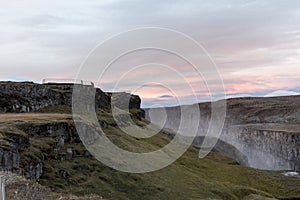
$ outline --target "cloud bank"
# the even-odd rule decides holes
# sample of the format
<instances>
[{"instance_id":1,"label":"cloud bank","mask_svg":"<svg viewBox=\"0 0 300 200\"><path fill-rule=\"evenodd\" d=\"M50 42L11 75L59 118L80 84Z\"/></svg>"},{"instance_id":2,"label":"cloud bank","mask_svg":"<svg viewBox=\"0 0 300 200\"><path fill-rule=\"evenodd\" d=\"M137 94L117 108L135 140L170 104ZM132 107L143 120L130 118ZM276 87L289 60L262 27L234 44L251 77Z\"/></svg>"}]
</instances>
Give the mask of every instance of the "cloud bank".
<instances>
[{"instance_id":1,"label":"cloud bank","mask_svg":"<svg viewBox=\"0 0 300 200\"><path fill-rule=\"evenodd\" d=\"M75 78L81 64L88 54L96 45L117 33L140 27L161 27L173 29L187 34L203 45L217 65L224 80L225 88L228 96L263 96L273 91L280 90L291 90L300 93L300 72L299 68L300 60L300 2L291 0L284 1L276 0L249 1L243 0L200 1L196 0L186 1L155 1L120 0L88 1L70 0L60 1L56 0L45 2L34 0L30 0L22 2L13 0L2 2L0 10L1 15L0 22L1 28L0 43L0 63L1 71L0 80L32 80L40 83L43 78ZM143 106L147 107L157 103L169 106L177 103L174 92L182 97L186 103L196 103L191 101L192 90L187 91L181 87L182 82L177 80L168 70L158 70L154 66L138 71L127 76L128 81L117 90L129 90L143 96ZM117 79L137 63L139 58L158 63L166 63L184 75L200 101L206 101L211 98L203 79L193 72L189 65L166 55L150 52L144 53L128 56L115 65L113 70L104 77L99 86L104 90L112 90ZM144 87L137 90L135 86L144 82L162 82L162 79L172 90ZM95 62L95 71L102 71L97 66ZM214 74L209 79L214 80Z\"/></svg>"}]
</instances>

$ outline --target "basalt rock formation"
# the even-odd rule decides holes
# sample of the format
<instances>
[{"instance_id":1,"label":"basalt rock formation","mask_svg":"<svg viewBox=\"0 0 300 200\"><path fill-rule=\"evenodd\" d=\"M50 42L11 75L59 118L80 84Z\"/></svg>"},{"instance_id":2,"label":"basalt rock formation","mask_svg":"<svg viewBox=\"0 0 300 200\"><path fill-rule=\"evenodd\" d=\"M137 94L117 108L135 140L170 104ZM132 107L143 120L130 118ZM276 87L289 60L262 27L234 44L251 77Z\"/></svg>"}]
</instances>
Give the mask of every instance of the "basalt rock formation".
<instances>
[{"instance_id":1,"label":"basalt rock formation","mask_svg":"<svg viewBox=\"0 0 300 200\"><path fill-rule=\"evenodd\" d=\"M79 153L69 148L68 149L66 144L81 143L80 139L73 124L71 115L61 114L15 114L3 115L0 115L0 135L1 139L0 152L0 169L24 175L26 178L33 179L39 179L43 172L44 163L45 159L50 159L61 160L70 159L74 156L80 156Z\"/></svg>"},{"instance_id":2,"label":"basalt rock formation","mask_svg":"<svg viewBox=\"0 0 300 200\"><path fill-rule=\"evenodd\" d=\"M14 113L35 112L46 108L60 105L61 106L72 107L72 91L74 87L74 84L53 83L45 84L39 84L31 82L0 82L0 113ZM86 86L81 86L86 89L95 90L95 106L96 110L102 109L105 110L111 110L111 99L112 93L103 92L101 89L90 86ZM125 94L130 95L130 99L128 107L131 109L135 108L139 110L141 101L139 97L135 95L124 93Z\"/></svg>"}]
</instances>

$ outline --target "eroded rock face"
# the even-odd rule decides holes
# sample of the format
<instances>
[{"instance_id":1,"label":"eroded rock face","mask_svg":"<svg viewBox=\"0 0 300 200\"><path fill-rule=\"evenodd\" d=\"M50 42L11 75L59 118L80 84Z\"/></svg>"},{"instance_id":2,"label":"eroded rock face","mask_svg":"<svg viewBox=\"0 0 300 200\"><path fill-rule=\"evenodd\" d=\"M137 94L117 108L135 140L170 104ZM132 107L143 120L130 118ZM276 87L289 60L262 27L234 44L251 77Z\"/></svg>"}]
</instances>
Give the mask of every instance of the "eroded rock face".
<instances>
[{"instance_id":1,"label":"eroded rock face","mask_svg":"<svg viewBox=\"0 0 300 200\"><path fill-rule=\"evenodd\" d=\"M26 165L24 169L24 176L29 179L39 179L41 176L43 172L43 163L41 159L37 164L33 164L33 163Z\"/></svg>"},{"instance_id":2,"label":"eroded rock face","mask_svg":"<svg viewBox=\"0 0 300 200\"><path fill-rule=\"evenodd\" d=\"M70 95L61 93L53 90L50 88L40 84L28 83L21 84L10 82L0 82L0 112L27 112L36 111L42 108L54 105L66 104L69 99L70 101Z\"/></svg>"},{"instance_id":3,"label":"eroded rock face","mask_svg":"<svg viewBox=\"0 0 300 200\"><path fill-rule=\"evenodd\" d=\"M38 84L31 82L25 82L21 83L13 82L0 82L0 113L4 113L11 112L15 113L20 112L34 112L48 107L60 105L71 107L72 105L72 92L74 85L70 84ZM93 90L95 95L95 109L111 110L111 99L112 93L104 93L101 89L90 86L84 86L83 89L86 90ZM139 109L141 101L137 95L130 95L130 101L128 105L130 109L135 108Z\"/></svg>"},{"instance_id":4,"label":"eroded rock face","mask_svg":"<svg viewBox=\"0 0 300 200\"><path fill-rule=\"evenodd\" d=\"M21 134L16 134L12 136L10 133L11 129L5 130L1 130L1 134L7 143L6 146L0 145L0 168L4 171L9 171L24 175L26 178L33 179L38 179L43 175L44 161L45 159L64 160L70 160L77 156L86 156L86 152L80 155L66 145L75 144L81 144L81 141L71 120L64 122L50 122L42 124L39 123L35 124L17 124L18 130ZM17 131L15 127L13 131ZM86 136L88 139L89 135Z\"/></svg>"},{"instance_id":5,"label":"eroded rock face","mask_svg":"<svg viewBox=\"0 0 300 200\"><path fill-rule=\"evenodd\" d=\"M2 170L7 171L18 172L20 160L20 154L16 151L1 149L0 147L0 165Z\"/></svg>"},{"instance_id":6,"label":"eroded rock face","mask_svg":"<svg viewBox=\"0 0 300 200\"><path fill-rule=\"evenodd\" d=\"M21 131L17 132L15 128L9 128L5 127L5 128L1 127L0 130L1 139L0 140L1 143L0 148L0 169L6 171L10 171L18 173L20 172L19 164L20 162L20 151L22 151L29 147L29 137Z\"/></svg>"},{"instance_id":7,"label":"eroded rock face","mask_svg":"<svg viewBox=\"0 0 300 200\"><path fill-rule=\"evenodd\" d=\"M220 139L236 147L243 155L247 156L249 166L260 169L281 170L300 170L300 96L292 96L290 97L256 98L240 98L227 100L227 113L223 130ZM211 103L199 103L200 113L199 127L197 134L203 137L207 132L208 127L211 115ZM176 131L178 130L181 116L179 107L167 107L166 110L168 117L164 127ZM145 109L146 115L146 119L151 120L149 116L149 109Z\"/></svg>"}]
</instances>

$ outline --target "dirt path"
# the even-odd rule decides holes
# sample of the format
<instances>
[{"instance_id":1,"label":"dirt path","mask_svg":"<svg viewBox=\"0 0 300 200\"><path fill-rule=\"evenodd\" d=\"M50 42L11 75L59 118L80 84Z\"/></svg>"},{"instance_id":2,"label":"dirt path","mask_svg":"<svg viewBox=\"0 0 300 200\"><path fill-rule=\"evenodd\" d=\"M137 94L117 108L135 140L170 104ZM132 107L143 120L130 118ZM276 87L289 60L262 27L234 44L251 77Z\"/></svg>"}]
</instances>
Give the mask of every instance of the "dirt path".
<instances>
[{"instance_id":1,"label":"dirt path","mask_svg":"<svg viewBox=\"0 0 300 200\"><path fill-rule=\"evenodd\" d=\"M64 114L48 113L10 113L8 114L0 114L0 123L7 123L20 122L24 122L49 121L59 121L72 120L72 115L68 114Z\"/></svg>"}]
</instances>

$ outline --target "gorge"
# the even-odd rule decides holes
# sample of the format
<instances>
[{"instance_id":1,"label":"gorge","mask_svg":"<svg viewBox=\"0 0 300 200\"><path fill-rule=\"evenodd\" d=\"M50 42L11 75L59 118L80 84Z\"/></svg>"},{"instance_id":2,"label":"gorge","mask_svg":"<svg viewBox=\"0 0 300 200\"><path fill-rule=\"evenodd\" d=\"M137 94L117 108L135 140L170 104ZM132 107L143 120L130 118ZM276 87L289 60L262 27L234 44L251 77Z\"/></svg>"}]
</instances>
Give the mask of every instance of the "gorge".
<instances>
[{"instance_id":1,"label":"gorge","mask_svg":"<svg viewBox=\"0 0 300 200\"><path fill-rule=\"evenodd\" d=\"M223 130L220 136L220 140L232 145L239 150L242 154L246 156L248 161L248 166L260 169L277 170L300 170L300 114L300 96L287 96L285 97L253 98L244 98L228 99L226 103L227 107L227 111ZM149 112L161 112L165 111L167 116L164 128L171 129L176 132L180 124L180 107L167 107L165 108L157 108L145 109L146 113L146 118L151 121ZM199 103L200 116L199 125L197 136L205 136L211 116L211 103ZM193 141L199 145L197 140Z\"/></svg>"}]
</instances>

